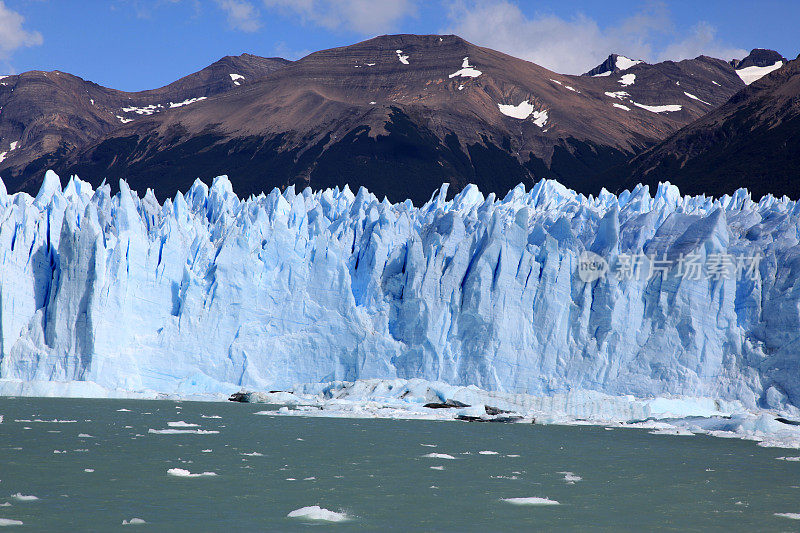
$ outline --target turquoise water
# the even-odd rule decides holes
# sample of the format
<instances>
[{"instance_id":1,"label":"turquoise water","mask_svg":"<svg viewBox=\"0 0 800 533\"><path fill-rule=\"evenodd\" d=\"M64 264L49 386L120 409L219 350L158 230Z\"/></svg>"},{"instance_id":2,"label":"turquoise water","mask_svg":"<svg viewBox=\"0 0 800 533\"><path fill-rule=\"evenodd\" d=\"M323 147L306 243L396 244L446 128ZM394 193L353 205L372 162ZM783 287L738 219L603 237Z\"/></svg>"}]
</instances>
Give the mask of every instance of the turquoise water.
<instances>
[{"instance_id":1,"label":"turquoise water","mask_svg":"<svg viewBox=\"0 0 800 533\"><path fill-rule=\"evenodd\" d=\"M750 442L701 436L684 437L653 435L641 430L511 424L278 417L252 414L266 406L246 404L119 400L1 399L0 409L0 503L0 518L23 521L22 531L285 531L309 529L381 531L660 530L735 530L764 531L799 530L800 521L779 517L774 513L800 513L800 463L775 460L780 456L800 455L798 451L761 448ZM286 517L292 510L315 505L348 515L347 521L334 523ZM148 431L165 429L170 421L193 423L213 434L155 434ZM561 504L548 506L510 505L503 498L546 497ZM216 476L185 478L166 475L170 468L183 468L193 473L214 472ZM18 493L39 497L34 501L19 501L10 497ZM122 521L141 517L147 524L122 526ZM450 454L456 459L425 458L428 453ZM570 472L582 479L569 484L561 472ZM35 420L76 420L68 423L39 422Z\"/></svg>"}]
</instances>

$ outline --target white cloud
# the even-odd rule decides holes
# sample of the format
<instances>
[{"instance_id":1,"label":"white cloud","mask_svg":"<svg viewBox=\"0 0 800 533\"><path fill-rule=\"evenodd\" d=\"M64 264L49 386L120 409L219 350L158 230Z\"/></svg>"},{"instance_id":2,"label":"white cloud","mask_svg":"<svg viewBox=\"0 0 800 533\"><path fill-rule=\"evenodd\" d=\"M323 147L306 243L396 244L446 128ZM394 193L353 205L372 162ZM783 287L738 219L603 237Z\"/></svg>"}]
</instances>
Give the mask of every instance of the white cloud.
<instances>
[{"instance_id":1,"label":"white cloud","mask_svg":"<svg viewBox=\"0 0 800 533\"><path fill-rule=\"evenodd\" d=\"M261 28L260 14L257 8L250 2L243 0L216 0L219 7L225 11L227 15L227 21L231 28L247 32L255 32Z\"/></svg>"},{"instance_id":2,"label":"white cloud","mask_svg":"<svg viewBox=\"0 0 800 533\"><path fill-rule=\"evenodd\" d=\"M40 45L43 43L43 36L37 31L28 31L23 28L24 17L18 13L6 7L4 2L0 0L0 59L5 60L9 59L12 53L19 48Z\"/></svg>"},{"instance_id":3,"label":"white cloud","mask_svg":"<svg viewBox=\"0 0 800 533\"><path fill-rule=\"evenodd\" d=\"M489 47L533 62L560 73L581 74L603 62L610 53L617 53L651 62L667 59L682 59L703 54L724 58L743 55L741 50L725 46L717 41L713 27L704 23L698 24L689 36L677 35L666 7L659 3L647 4L643 10L624 19L612 27L601 28L595 20L579 13L569 20L550 14L538 14L530 18L514 3L508 0L494 0L486 3L473 0L452 0L450 4L446 33L454 33L476 44Z\"/></svg>"},{"instance_id":4,"label":"white cloud","mask_svg":"<svg viewBox=\"0 0 800 533\"><path fill-rule=\"evenodd\" d=\"M401 20L416 13L417 0L264 0L264 5L269 9L274 9L291 16L299 16L304 23L311 23L332 30L341 30L350 31L363 35L373 35L393 31Z\"/></svg>"},{"instance_id":5,"label":"white cloud","mask_svg":"<svg viewBox=\"0 0 800 533\"><path fill-rule=\"evenodd\" d=\"M659 60L678 60L697 57L699 55L706 55L728 60L735 58L742 58L749 54L747 50L725 46L716 40L716 29L705 22L699 22L692 30L691 34L683 39L668 46L659 54Z\"/></svg>"}]
</instances>

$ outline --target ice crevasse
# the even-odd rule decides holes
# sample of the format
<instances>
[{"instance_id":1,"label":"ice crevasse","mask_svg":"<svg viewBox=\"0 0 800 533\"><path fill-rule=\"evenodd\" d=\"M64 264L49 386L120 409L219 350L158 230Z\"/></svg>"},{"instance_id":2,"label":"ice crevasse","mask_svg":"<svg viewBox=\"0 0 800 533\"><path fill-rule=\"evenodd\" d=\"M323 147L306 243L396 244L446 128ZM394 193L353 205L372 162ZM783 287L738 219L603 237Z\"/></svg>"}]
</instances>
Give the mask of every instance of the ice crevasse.
<instances>
[{"instance_id":1,"label":"ice crevasse","mask_svg":"<svg viewBox=\"0 0 800 533\"><path fill-rule=\"evenodd\" d=\"M300 383L377 378L417 378L496 391L545 395L584 389L614 395L660 396L675 395L736 400L749 407L800 405L800 204L768 195L755 203L745 189L721 198L681 196L676 186L661 183L653 197L645 185L617 196L605 191L588 198L547 179L527 190L520 184L501 200L470 185L449 201L444 184L423 207L381 200L364 189L285 190L240 200L225 175L216 178L210 188L199 180L186 192L160 204L150 189L141 197L123 181L113 196L107 184L95 190L75 176L63 187L57 174L48 171L38 196L0 191L0 381L88 381L108 389L147 390L184 394L288 387ZM615 266L622 255L637 253L673 258L680 254L762 256L752 276L686 278L673 267L651 276L623 278L610 274L586 283L579 274L579 258L587 249Z\"/></svg>"}]
</instances>

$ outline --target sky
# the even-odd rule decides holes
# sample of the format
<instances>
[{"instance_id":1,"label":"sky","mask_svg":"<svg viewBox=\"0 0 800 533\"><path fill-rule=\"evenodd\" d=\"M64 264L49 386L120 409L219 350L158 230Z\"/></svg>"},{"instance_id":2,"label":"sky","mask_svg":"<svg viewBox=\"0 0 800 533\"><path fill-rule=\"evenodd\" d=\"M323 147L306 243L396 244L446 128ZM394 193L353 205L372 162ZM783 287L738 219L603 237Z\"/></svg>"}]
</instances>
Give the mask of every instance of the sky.
<instances>
[{"instance_id":1,"label":"sky","mask_svg":"<svg viewBox=\"0 0 800 533\"><path fill-rule=\"evenodd\" d=\"M704 54L727 59L744 56L752 47L773 48L792 60L800 51L797 28L800 23L800 1L794 0L643 0L568 0L548 1L492 0L7 0L0 2L0 70L7 74L33 70L62 70L106 86L129 91L160 87L226 56L247 52L261 56L297 59L316 50L342 46L387 33L455 33L469 41L520 57L561 73L578 75L601 63L611 52L650 62L691 58Z\"/></svg>"}]
</instances>

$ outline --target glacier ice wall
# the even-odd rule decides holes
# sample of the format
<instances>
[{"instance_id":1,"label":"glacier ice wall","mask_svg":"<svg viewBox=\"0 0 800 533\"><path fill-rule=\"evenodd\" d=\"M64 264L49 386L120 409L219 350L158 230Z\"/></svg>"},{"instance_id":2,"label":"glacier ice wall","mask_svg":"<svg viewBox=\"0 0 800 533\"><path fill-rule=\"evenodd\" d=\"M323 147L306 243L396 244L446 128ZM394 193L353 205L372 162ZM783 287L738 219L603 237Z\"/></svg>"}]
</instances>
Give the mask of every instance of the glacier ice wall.
<instances>
[{"instance_id":1,"label":"glacier ice wall","mask_svg":"<svg viewBox=\"0 0 800 533\"><path fill-rule=\"evenodd\" d=\"M107 184L95 190L74 176L62 190L59 177L49 171L38 195L8 194L0 182L0 378L24 380L89 380L109 388L179 392L227 391L234 387L269 389L305 382L375 378L421 378L508 392L547 394L578 389L643 396L677 394L743 401L747 405L800 404L800 249L798 245L799 203L767 196L756 204L744 189L724 198L682 197L674 186L662 183L653 197L642 185L617 197L604 191L597 198L581 196L553 181L542 180L527 192L521 184L501 201L470 186L447 202L446 185L422 208L379 200L366 190L278 191L241 201L224 175L209 188L198 180L190 190L160 205L150 190L141 198L123 182L113 197ZM587 284L578 274L578 258L587 249L614 263L624 253L763 255L753 277L685 279L674 268L648 278L622 279L609 275Z\"/></svg>"}]
</instances>

